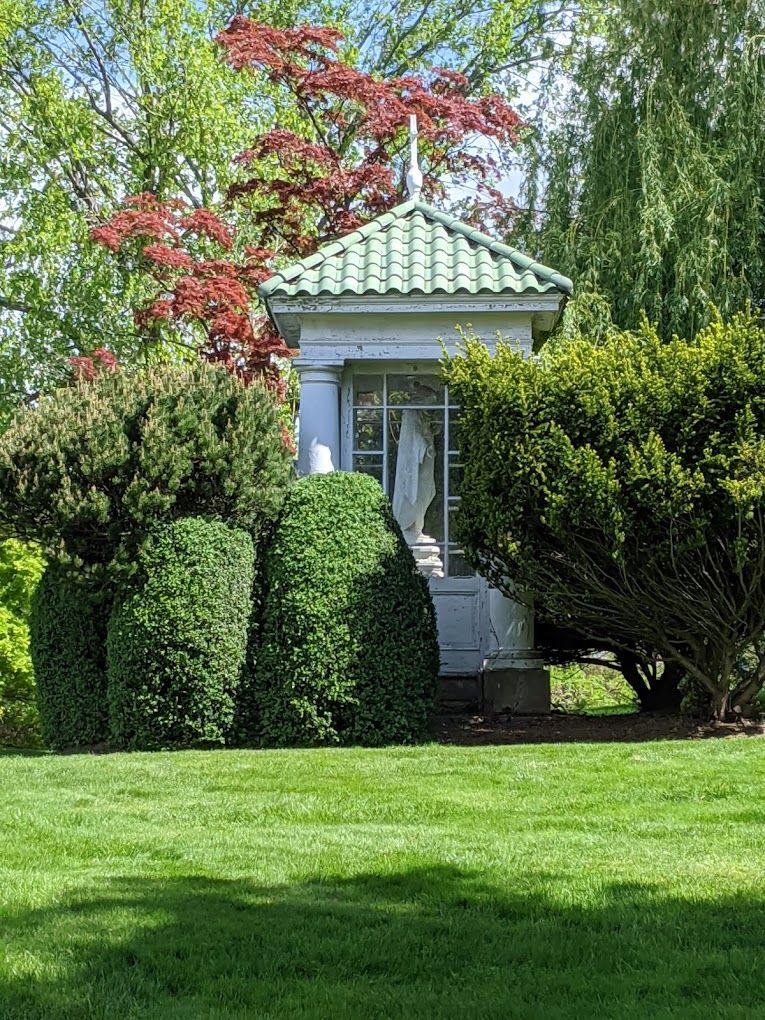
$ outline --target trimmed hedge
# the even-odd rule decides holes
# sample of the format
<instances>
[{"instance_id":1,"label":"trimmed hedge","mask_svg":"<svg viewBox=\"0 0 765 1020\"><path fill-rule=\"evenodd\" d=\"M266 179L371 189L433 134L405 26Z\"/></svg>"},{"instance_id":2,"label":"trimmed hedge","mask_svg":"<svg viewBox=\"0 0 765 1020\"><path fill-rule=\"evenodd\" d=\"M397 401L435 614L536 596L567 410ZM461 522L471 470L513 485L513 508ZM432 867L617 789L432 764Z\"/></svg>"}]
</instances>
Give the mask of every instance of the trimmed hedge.
<instances>
[{"instance_id":1,"label":"trimmed hedge","mask_svg":"<svg viewBox=\"0 0 765 1020\"><path fill-rule=\"evenodd\" d=\"M147 749L224 744L234 718L235 696L245 659L254 570L254 550L251 536L217 521L188 516L154 530L139 553L137 577L116 602L109 622L107 639L108 697L112 741L117 747Z\"/></svg>"},{"instance_id":2,"label":"trimmed hedge","mask_svg":"<svg viewBox=\"0 0 765 1020\"><path fill-rule=\"evenodd\" d=\"M106 741L108 734L106 688L105 637L110 601L104 590L95 588L89 580L74 574L53 560L46 568L33 597L30 616L30 650L36 684L42 735L45 744L54 749L91 746Z\"/></svg>"},{"instance_id":3,"label":"trimmed hedge","mask_svg":"<svg viewBox=\"0 0 765 1020\"><path fill-rule=\"evenodd\" d=\"M359 474L337 472L303 478L290 488L264 561L265 604L260 645L250 687L241 691L251 704L250 734L265 745L382 744L424 739L434 705L439 672L439 655L434 611L427 584L419 572L392 513L390 504L375 479Z\"/></svg>"}]
</instances>

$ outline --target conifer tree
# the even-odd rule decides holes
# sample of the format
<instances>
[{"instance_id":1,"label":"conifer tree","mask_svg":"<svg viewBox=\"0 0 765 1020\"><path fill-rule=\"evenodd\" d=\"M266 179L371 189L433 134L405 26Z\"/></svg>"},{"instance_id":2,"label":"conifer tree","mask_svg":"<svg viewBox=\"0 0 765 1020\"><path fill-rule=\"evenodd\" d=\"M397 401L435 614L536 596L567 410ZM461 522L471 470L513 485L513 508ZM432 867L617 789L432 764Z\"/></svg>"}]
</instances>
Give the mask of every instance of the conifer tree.
<instances>
[{"instance_id":1,"label":"conifer tree","mask_svg":"<svg viewBox=\"0 0 765 1020\"><path fill-rule=\"evenodd\" d=\"M19 411L0 440L0 526L21 539L37 541L48 555L63 556L85 565L107 565L120 552L130 553L157 522L193 515L219 519L250 532L256 540L263 526L277 513L291 473L292 445L279 420L279 409L272 394L258 381L248 385L221 367L198 361L131 372L117 369L105 354L106 366L43 398L34 408ZM93 363L85 358L80 368L88 375Z\"/></svg>"}]
</instances>

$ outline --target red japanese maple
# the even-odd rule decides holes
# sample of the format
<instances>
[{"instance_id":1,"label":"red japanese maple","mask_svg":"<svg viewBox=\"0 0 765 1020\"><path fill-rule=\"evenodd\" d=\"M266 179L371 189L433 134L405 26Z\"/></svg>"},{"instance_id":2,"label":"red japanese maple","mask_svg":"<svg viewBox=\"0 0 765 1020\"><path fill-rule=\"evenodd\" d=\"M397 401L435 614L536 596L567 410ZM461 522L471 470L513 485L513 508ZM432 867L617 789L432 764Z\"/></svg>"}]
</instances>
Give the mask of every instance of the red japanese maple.
<instances>
[{"instance_id":1,"label":"red japanese maple","mask_svg":"<svg viewBox=\"0 0 765 1020\"><path fill-rule=\"evenodd\" d=\"M499 170L491 156L476 156L470 147L477 135L506 147L516 141L520 120L512 108L497 94L468 98L469 80L454 71L435 69L428 75L413 74L382 81L344 61L339 53L342 34L327 27L277 29L238 15L218 37L225 60L242 73L260 73L289 94L303 124L301 133L274 127L238 156L238 162L253 173L232 188L219 211L195 208L181 200L161 201L149 193L128 199L119 211L92 232L93 239L115 252L135 251L159 286L156 298L135 315L140 326L160 322L201 325L206 338L201 354L249 378L258 373L278 387L280 381L274 357L290 353L268 319L254 314L257 287L272 274L276 256L302 257L329 239L349 231L396 204L403 198L408 116L416 113L425 172L423 196L432 199L445 195L445 181L474 183L478 192L472 211L486 217L489 208L495 220L507 217L515 208L491 185ZM244 205L259 237L259 246L239 249L234 231L225 224L227 211L233 201Z\"/></svg>"},{"instance_id":2,"label":"red japanese maple","mask_svg":"<svg viewBox=\"0 0 765 1020\"><path fill-rule=\"evenodd\" d=\"M118 362L116 356L106 348L98 347L88 356L73 356L68 359L74 380L87 382L92 381L102 372L116 372L118 368Z\"/></svg>"}]
</instances>

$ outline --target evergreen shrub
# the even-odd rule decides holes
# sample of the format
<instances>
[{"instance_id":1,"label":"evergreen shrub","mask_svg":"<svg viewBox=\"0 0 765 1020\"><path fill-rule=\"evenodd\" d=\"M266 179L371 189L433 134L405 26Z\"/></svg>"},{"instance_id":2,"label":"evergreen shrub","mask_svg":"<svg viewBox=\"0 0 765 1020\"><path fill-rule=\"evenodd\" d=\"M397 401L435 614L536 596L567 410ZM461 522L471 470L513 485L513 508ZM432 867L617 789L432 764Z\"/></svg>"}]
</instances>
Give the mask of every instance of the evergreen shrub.
<instances>
[{"instance_id":1,"label":"evergreen shrub","mask_svg":"<svg viewBox=\"0 0 765 1020\"><path fill-rule=\"evenodd\" d=\"M458 536L475 568L505 594L524 589L541 618L584 637L599 648L659 657L678 676L683 675L707 693L715 719L726 720L749 710L765 683L765 656L749 652L765 645L765 330L757 316L739 314L726 323L718 317L691 340L664 339L647 323L634 333L614 330L596 342L583 337L546 343L537 359L524 358L507 344L499 344L493 358L478 339L469 339L462 354L444 365L450 393L461 408L461 456L465 465L457 521Z\"/></svg>"},{"instance_id":2,"label":"evergreen shrub","mask_svg":"<svg viewBox=\"0 0 765 1020\"><path fill-rule=\"evenodd\" d=\"M32 664L29 649L29 615L32 597L44 568L42 557L36 549L13 539L0 543L0 744L12 744L18 746L34 746L40 742L40 727Z\"/></svg>"},{"instance_id":3,"label":"evergreen shrub","mask_svg":"<svg viewBox=\"0 0 765 1020\"><path fill-rule=\"evenodd\" d=\"M221 367L199 361L130 371L102 372L95 379L64 386L17 414L0 440L0 525L20 539L39 542L45 551L57 557L65 555L74 563L109 565L118 553L129 563L146 535L157 522L191 516L216 517L251 533L256 541L262 527L275 518L292 473L292 455L285 440L275 397L259 381L247 385Z\"/></svg>"},{"instance_id":4,"label":"evergreen shrub","mask_svg":"<svg viewBox=\"0 0 765 1020\"><path fill-rule=\"evenodd\" d=\"M107 641L108 697L112 743L131 750L223 744L228 737L234 717L235 699L245 658L254 573L254 548L250 535L216 520L188 517L158 527L148 537L139 553L136 574L117 598L109 621Z\"/></svg>"},{"instance_id":5,"label":"evergreen shrub","mask_svg":"<svg viewBox=\"0 0 765 1020\"><path fill-rule=\"evenodd\" d=\"M377 481L361 474L336 472L302 478L289 491L264 559L264 610L260 643L249 686L241 691L248 704L250 734L265 745L380 744L417 741L425 737L435 700L439 670L439 654L434 612L426 581L418 571L388 502Z\"/></svg>"},{"instance_id":6,"label":"evergreen shrub","mask_svg":"<svg viewBox=\"0 0 765 1020\"><path fill-rule=\"evenodd\" d=\"M106 690L105 636L110 604L109 595L89 578L75 573L57 561L50 561L33 596L30 618L30 649L37 692L43 742L53 749L87 747L104 742L108 736Z\"/></svg>"}]
</instances>

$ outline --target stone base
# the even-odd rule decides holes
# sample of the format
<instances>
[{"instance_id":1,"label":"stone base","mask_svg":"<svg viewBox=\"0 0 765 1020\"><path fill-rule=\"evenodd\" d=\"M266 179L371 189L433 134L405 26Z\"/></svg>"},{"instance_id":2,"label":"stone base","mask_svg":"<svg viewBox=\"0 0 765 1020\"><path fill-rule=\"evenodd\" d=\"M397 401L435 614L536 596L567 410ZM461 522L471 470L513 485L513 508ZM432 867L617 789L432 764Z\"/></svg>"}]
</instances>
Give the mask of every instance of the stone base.
<instances>
[{"instance_id":1,"label":"stone base","mask_svg":"<svg viewBox=\"0 0 765 1020\"><path fill-rule=\"evenodd\" d=\"M481 711L482 705L482 675L441 675L439 679L438 696L439 706L442 711L451 712Z\"/></svg>"},{"instance_id":2,"label":"stone base","mask_svg":"<svg viewBox=\"0 0 765 1020\"><path fill-rule=\"evenodd\" d=\"M550 677L548 670L540 667L526 668L515 668L486 669L483 674L483 693L484 711L494 715L506 714L513 715L549 714L551 710Z\"/></svg>"},{"instance_id":3,"label":"stone base","mask_svg":"<svg viewBox=\"0 0 765 1020\"><path fill-rule=\"evenodd\" d=\"M440 556L440 549L433 539L422 531L409 529L403 532L406 541L415 559L419 571L427 578L444 578L443 562Z\"/></svg>"}]
</instances>

